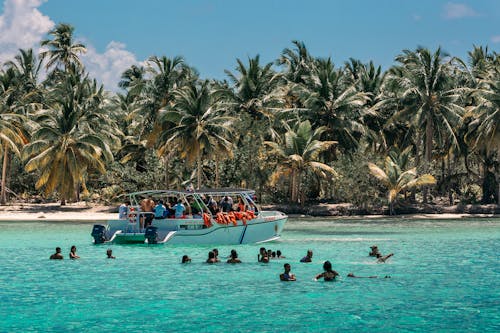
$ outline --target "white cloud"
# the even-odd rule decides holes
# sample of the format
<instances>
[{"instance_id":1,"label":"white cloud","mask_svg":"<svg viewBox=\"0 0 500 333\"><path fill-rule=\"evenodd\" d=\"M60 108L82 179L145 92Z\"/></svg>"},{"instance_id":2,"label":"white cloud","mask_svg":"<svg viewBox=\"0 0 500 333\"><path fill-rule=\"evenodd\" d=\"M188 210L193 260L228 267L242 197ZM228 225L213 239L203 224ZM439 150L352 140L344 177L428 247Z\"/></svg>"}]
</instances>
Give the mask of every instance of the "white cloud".
<instances>
[{"instance_id":1,"label":"white cloud","mask_svg":"<svg viewBox=\"0 0 500 333\"><path fill-rule=\"evenodd\" d=\"M500 43L500 35L496 35L491 37L491 41L494 43Z\"/></svg>"},{"instance_id":2,"label":"white cloud","mask_svg":"<svg viewBox=\"0 0 500 333\"><path fill-rule=\"evenodd\" d=\"M471 17L478 16L478 13L471 8L464 4L458 3L448 2L448 3L444 5L444 12L443 14L444 18L449 19L457 19L467 17Z\"/></svg>"},{"instance_id":3,"label":"white cloud","mask_svg":"<svg viewBox=\"0 0 500 333\"><path fill-rule=\"evenodd\" d=\"M48 16L42 14L38 9L46 0L5 0L3 13L0 17L0 63L10 60L17 54L19 49L33 48L37 54L40 50L40 42L45 39L48 32L55 27L55 22L51 20ZM118 84L122 72L133 64L138 64L134 54L126 50L124 44L112 40L107 46L104 53L100 53L89 43L84 42L88 50L87 53L81 56L82 60L90 74L91 77L95 78L104 85L107 90L118 90Z\"/></svg>"},{"instance_id":4,"label":"white cloud","mask_svg":"<svg viewBox=\"0 0 500 333\"><path fill-rule=\"evenodd\" d=\"M47 32L53 28L55 24L49 17L42 14L37 8L46 0L6 0L4 4L4 9L3 13L0 17L0 63L9 60L17 53L20 48L37 48L40 42L44 37Z\"/></svg>"},{"instance_id":5,"label":"white cloud","mask_svg":"<svg viewBox=\"0 0 500 333\"><path fill-rule=\"evenodd\" d=\"M105 51L102 53L97 52L93 46L87 44L87 54L80 56L91 77L95 78L104 85L107 90L117 91L121 74L133 64L139 64L134 54L125 49L125 44L115 41L111 41L107 46Z\"/></svg>"}]
</instances>

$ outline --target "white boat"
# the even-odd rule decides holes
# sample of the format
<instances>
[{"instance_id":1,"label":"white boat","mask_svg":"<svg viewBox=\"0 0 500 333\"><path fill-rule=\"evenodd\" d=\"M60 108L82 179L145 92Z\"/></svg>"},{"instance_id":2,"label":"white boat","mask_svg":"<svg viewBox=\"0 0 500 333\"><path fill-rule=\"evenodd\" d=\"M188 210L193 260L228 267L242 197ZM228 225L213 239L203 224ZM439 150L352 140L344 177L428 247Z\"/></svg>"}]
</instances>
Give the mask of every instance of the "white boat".
<instances>
[{"instance_id":1,"label":"white boat","mask_svg":"<svg viewBox=\"0 0 500 333\"><path fill-rule=\"evenodd\" d=\"M124 218L108 221L106 225L95 224L91 233L96 244L103 243L112 243L127 244L138 243L161 244L242 244L266 242L279 239L288 217L284 213L277 211L262 211L254 201L254 191L243 189L224 189L218 190L181 191L159 190L136 192L128 195L131 204L128 208ZM174 217L168 216L154 217L155 212L145 212L140 209L140 201L149 198L156 202L160 200L167 202L175 200L181 202L187 210L183 216ZM218 204L226 199L232 205L228 212L222 212L214 209L213 201ZM147 221L152 219L151 224L147 226Z\"/></svg>"}]
</instances>

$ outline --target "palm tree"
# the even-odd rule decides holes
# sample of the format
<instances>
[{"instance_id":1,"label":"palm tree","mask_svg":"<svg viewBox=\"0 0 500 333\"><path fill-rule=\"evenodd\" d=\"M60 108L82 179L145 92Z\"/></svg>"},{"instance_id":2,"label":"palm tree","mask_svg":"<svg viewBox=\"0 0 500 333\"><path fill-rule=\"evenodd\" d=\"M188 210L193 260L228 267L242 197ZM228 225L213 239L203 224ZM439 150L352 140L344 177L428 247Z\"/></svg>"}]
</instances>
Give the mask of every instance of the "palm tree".
<instances>
[{"instance_id":1,"label":"palm tree","mask_svg":"<svg viewBox=\"0 0 500 333\"><path fill-rule=\"evenodd\" d=\"M365 108L372 108L380 101L384 77L380 66L376 66L371 60L368 64L364 64L360 61L352 58L344 66L344 70L347 76L346 83L356 86L357 91L365 93L367 98ZM384 131L384 125L392 114L392 109L373 109L374 112L369 112L365 114L362 120L366 128L367 134L366 139L374 151L379 150L387 151L388 147L387 144L386 131Z\"/></svg>"},{"instance_id":2,"label":"palm tree","mask_svg":"<svg viewBox=\"0 0 500 333\"><path fill-rule=\"evenodd\" d=\"M22 126L24 117L19 114L13 113L11 109L2 102L2 96L0 96L0 154L1 152L3 157L2 170L1 188L0 197L0 204L5 204L7 200L7 173L10 149L11 150L18 155L20 155L20 148L27 142L27 138L23 133Z\"/></svg>"},{"instance_id":3,"label":"palm tree","mask_svg":"<svg viewBox=\"0 0 500 333\"><path fill-rule=\"evenodd\" d=\"M7 199L6 193L8 177L7 172L9 168L10 156L10 149L19 156L21 146L28 142L29 132L28 128L29 124L27 116L30 110L36 109L39 105L42 99L42 91L38 82L38 76L41 65L41 61L36 58L32 49L25 50L20 49L18 54L14 57L14 61L8 61L5 65L7 69L0 74L0 104L2 121L1 132L3 132L1 149L3 153L2 178L0 196L0 203L4 205Z\"/></svg>"},{"instance_id":4,"label":"palm tree","mask_svg":"<svg viewBox=\"0 0 500 333\"><path fill-rule=\"evenodd\" d=\"M22 155L27 162L25 168L27 172L38 171L40 176L36 184L37 188L44 188L46 195L57 190L61 197L61 205L65 204L67 199L72 198L78 192L80 184L85 189L85 176L89 171L106 172L106 162L112 161L113 157L109 145L115 138L116 129L111 122L107 121L106 116L102 111L102 87L98 88L95 82L83 76L78 72L71 71L64 79L55 86L48 97L47 104L49 108L35 114L40 127L34 132L32 142L25 146Z\"/></svg>"},{"instance_id":5,"label":"palm tree","mask_svg":"<svg viewBox=\"0 0 500 333\"><path fill-rule=\"evenodd\" d=\"M482 157L484 171L483 188L483 197L482 201L485 203L498 203L499 193L499 185L495 178L494 173L489 169L494 169L495 153L498 161L500 154L500 65L490 69L484 76L478 80L478 84L473 94L476 104L470 108L468 116L470 120L465 138L466 142L469 142L470 146L479 152Z\"/></svg>"},{"instance_id":6,"label":"palm tree","mask_svg":"<svg viewBox=\"0 0 500 333\"><path fill-rule=\"evenodd\" d=\"M361 136L366 133L362 118L372 111L363 107L369 99L367 94L357 90L355 84L349 84L346 77L342 71L335 69L333 64L330 58L316 60L316 66L310 76L306 78L306 87L302 91L300 97L304 102L304 104L310 111L307 115L315 124L327 127L327 135L330 140L338 141L340 148L348 152L353 151L358 147Z\"/></svg>"},{"instance_id":7,"label":"palm tree","mask_svg":"<svg viewBox=\"0 0 500 333\"><path fill-rule=\"evenodd\" d=\"M285 72L284 76L287 81L292 83L301 84L306 83L305 78L310 75L315 65L315 59L311 56L304 43L300 41L295 40L291 42L295 45L295 49L285 48L277 62L278 66L279 65L285 66Z\"/></svg>"},{"instance_id":8,"label":"palm tree","mask_svg":"<svg viewBox=\"0 0 500 333\"><path fill-rule=\"evenodd\" d=\"M172 106L164 110L161 120L162 123L169 123L175 125L171 129L163 132L159 138L158 144L162 155L174 150L179 150L181 157L186 159L189 165L196 162L197 168L197 187L200 188L202 184L201 174L202 168L202 160L204 156L215 153L221 150L231 151L231 143L228 139L228 135L231 131L231 125L234 119L229 116L224 114L224 110L218 108L218 102L211 97L210 85L208 81L204 81L200 83L192 81L180 89L174 92L174 101Z\"/></svg>"},{"instance_id":9,"label":"palm tree","mask_svg":"<svg viewBox=\"0 0 500 333\"><path fill-rule=\"evenodd\" d=\"M252 120L259 120L269 115L269 108L273 106L277 102L272 94L279 80L279 75L272 70L272 62L260 67L260 56L258 55L254 58L249 58L249 63L247 68L240 59L237 59L238 66L236 67L237 75L227 70L224 71L234 85L235 92L232 96L232 100L235 105L238 112L242 112L250 115Z\"/></svg>"},{"instance_id":10,"label":"palm tree","mask_svg":"<svg viewBox=\"0 0 500 333\"><path fill-rule=\"evenodd\" d=\"M396 95L392 98L387 98L378 105L383 106L388 104L400 107L390 121L405 121L418 131L419 135L423 142L426 165L426 170L428 170L432 161L432 154L435 143L440 144L447 142L454 147L458 146L455 130L463 112L462 108L458 103L459 93L455 88L453 79L450 73L450 63L444 59L446 55L439 49L433 54L426 48L419 48L415 51L404 50L396 59L402 65L389 71L386 83L396 88ZM427 190L424 188L424 202L427 202ZM416 147L421 143L417 142Z\"/></svg>"},{"instance_id":11,"label":"palm tree","mask_svg":"<svg viewBox=\"0 0 500 333\"><path fill-rule=\"evenodd\" d=\"M86 52L86 47L80 43L75 43L73 37L74 27L68 24L60 23L53 29L49 33L54 39L46 39L41 42L42 47L46 47L49 49L40 53L43 59L48 58L46 68L49 69L53 67L57 68L62 65L62 71L66 71L70 68L70 65L76 65L72 69L82 70L83 65L79 57L79 55Z\"/></svg>"},{"instance_id":12,"label":"palm tree","mask_svg":"<svg viewBox=\"0 0 500 333\"><path fill-rule=\"evenodd\" d=\"M391 156L387 156L385 160L385 170L372 163L367 163L371 174L377 178L388 190L388 198L390 215L394 215L394 204L397 200L398 196L401 192L407 191L420 186L427 185L431 185L436 183L436 181L432 175L426 174L418 176L416 172L416 168L412 168L404 171L403 167L407 162L407 158L391 154ZM408 155L408 150L406 150L400 155ZM402 165L398 164L399 161Z\"/></svg>"},{"instance_id":13,"label":"palm tree","mask_svg":"<svg viewBox=\"0 0 500 333\"><path fill-rule=\"evenodd\" d=\"M229 78L230 85L223 85L215 94L221 94L224 99L227 108L232 111L235 117L240 120L235 125L238 135L236 143L240 157L240 164L246 167L240 169L241 177L247 181L246 186L253 187L255 176L253 157L255 153L255 147L260 147L263 140L273 134L273 128L270 124L274 123L274 119L281 107L283 101L281 93L278 88L280 81L280 74L275 72L272 67L273 63L268 63L261 66L259 54L253 58L249 58L247 67L239 58L237 62L236 73L225 71Z\"/></svg>"},{"instance_id":14,"label":"palm tree","mask_svg":"<svg viewBox=\"0 0 500 333\"><path fill-rule=\"evenodd\" d=\"M302 178L305 173L310 171L315 173L320 177L325 178L329 175L331 176L336 175L335 169L319 161L319 154L337 143L334 141L321 141L320 137L326 130L325 126L313 129L310 122L307 120L298 123L295 128L291 128L286 132L282 143L266 141L265 144L271 148L270 154L277 156L279 163L278 167L274 175L275 179L283 175L290 175L291 183L291 201L294 202L304 204L304 198L301 190L302 184Z\"/></svg>"}]
</instances>

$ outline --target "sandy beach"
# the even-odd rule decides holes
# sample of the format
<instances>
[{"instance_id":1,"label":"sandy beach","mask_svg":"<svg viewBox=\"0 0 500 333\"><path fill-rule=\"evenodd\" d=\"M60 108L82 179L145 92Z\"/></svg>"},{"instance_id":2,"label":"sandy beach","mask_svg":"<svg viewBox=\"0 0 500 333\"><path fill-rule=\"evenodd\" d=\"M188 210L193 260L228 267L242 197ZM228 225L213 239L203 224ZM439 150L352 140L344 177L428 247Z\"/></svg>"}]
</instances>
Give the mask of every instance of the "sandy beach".
<instances>
[{"instance_id":1,"label":"sandy beach","mask_svg":"<svg viewBox=\"0 0 500 333\"><path fill-rule=\"evenodd\" d=\"M69 203L65 206L61 206L57 203L32 204L26 203L17 203L9 205L0 206L0 221L49 221L72 222L84 222L103 221L117 218L118 206L107 206L82 202L76 203ZM338 215L337 205L332 205L320 204L322 205L312 206L308 209L312 214L305 214L289 212L288 216L296 218L319 217L333 219L379 219L396 218L419 219L457 219L479 217L498 217L498 214L490 213L452 213L448 212L436 213L426 213L404 214L391 216L385 215ZM263 206L264 209L276 209L286 211L283 207L269 206ZM331 213L332 214L325 214L325 210Z\"/></svg>"},{"instance_id":2,"label":"sandy beach","mask_svg":"<svg viewBox=\"0 0 500 333\"><path fill-rule=\"evenodd\" d=\"M117 211L118 207L89 204L82 201L78 203L71 203L61 207L59 203L35 204L17 204L0 206L0 221L62 221L78 221L85 222L100 221L117 218Z\"/></svg>"}]
</instances>

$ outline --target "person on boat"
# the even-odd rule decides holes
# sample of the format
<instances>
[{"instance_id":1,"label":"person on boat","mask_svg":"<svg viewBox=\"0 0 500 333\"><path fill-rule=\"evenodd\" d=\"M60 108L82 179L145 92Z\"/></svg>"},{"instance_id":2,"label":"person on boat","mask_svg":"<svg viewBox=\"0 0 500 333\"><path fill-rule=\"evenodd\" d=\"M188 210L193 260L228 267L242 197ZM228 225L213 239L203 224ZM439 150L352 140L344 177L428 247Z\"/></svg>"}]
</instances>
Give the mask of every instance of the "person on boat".
<instances>
[{"instance_id":1,"label":"person on boat","mask_svg":"<svg viewBox=\"0 0 500 333\"><path fill-rule=\"evenodd\" d=\"M141 229L146 227L152 224L154 217L153 210L154 212L155 203L151 196L149 196L149 197L142 200L141 201L140 205L141 211L147 213L142 215L140 223L141 225Z\"/></svg>"},{"instance_id":2,"label":"person on boat","mask_svg":"<svg viewBox=\"0 0 500 333\"><path fill-rule=\"evenodd\" d=\"M369 256L374 257L378 257L376 256L381 254L380 253L378 249L377 245L374 245L370 247L371 251L370 253L369 251Z\"/></svg>"},{"instance_id":3,"label":"person on boat","mask_svg":"<svg viewBox=\"0 0 500 333\"><path fill-rule=\"evenodd\" d=\"M291 266L289 263L285 263L284 266L284 273L280 274L280 280L283 281L296 281L296 279L295 275L291 273Z\"/></svg>"},{"instance_id":4,"label":"person on boat","mask_svg":"<svg viewBox=\"0 0 500 333\"><path fill-rule=\"evenodd\" d=\"M63 255L61 253L61 249L60 247L56 247L55 252L55 253L50 256L50 259L53 260L61 260L63 259Z\"/></svg>"},{"instance_id":5,"label":"person on boat","mask_svg":"<svg viewBox=\"0 0 500 333\"><path fill-rule=\"evenodd\" d=\"M227 196L225 196L220 206L222 210L222 212L226 212L226 213L232 210L232 205L229 200L229 197Z\"/></svg>"},{"instance_id":6,"label":"person on boat","mask_svg":"<svg viewBox=\"0 0 500 333\"><path fill-rule=\"evenodd\" d=\"M181 263L190 263L191 261L191 257L190 259L188 255L183 255Z\"/></svg>"},{"instance_id":7,"label":"person on boat","mask_svg":"<svg viewBox=\"0 0 500 333\"><path fill-rule=\"evenodd\" d=\"M277 259L282 259L287 257L283 256L282 257L282 252L279 250L276 251Z\"/></svg>"},{"instance_id":8,"label":"person on boat","mask_svg":"<svg viewBox=\"0 0 500 333\"><path fill-rule=\"evenodd\" d=\"M210 194L207 198L206 206L207 205L209 207L214 204L215 204L216 207L217 205L216 199L215 201L211 195Z\"/></svg>"},{"instance_id":9,"label":"person on boat","mask_svg":"<svg viewBox=\"0 0 500 333\"><path fill-rule=\"evenodd\" d=\"M324 272L319 274L315 277L315 280L319 280L319 279L323 278L324 281L331 281L335 280L336 276L340 275L335 271L332 269L332 265L330 261L325 261L323 265Z\"/></svg>"},{"instance_id":10,"label":"person on boat","mask_svg":"<svg viewBox=\"0 0 500 333\"><path fill-rule=\"evenodd\" d=\"M175 218L181 218L183 217L186 210L186 208L182 202L182 200L180 199L178 199L177 204L173 207L175 212Z\"/></svg>"},{"instance_id":11,"label":"person on boat","mask_svg":"<svg viewBox=\"0 0 500 333\"><path fill-rule=\"evenodd\" d=\"M112 249L107 249L106 254L108 259L115 259L115 256L113 256L112 251Z\"/></svg>"},{"instance_id":12,"label":"person on boat","mask_svg":"<svg viewBox=\"0 0 500 333\"><path fill-rule=\"evenodd\" d=\"M308 250L306 256L303 257L300 261L300 262L307 263L312 262L313 252L312 250Z\"/></svg>"},{"instance_id":13,"label":"person on boat","mask_svg":"<svg viewBox=\"0 0 500 333\"><path fill-rule=\"evenodd\" d=\"M246 212L247 209L247 205L246 205L241 197L239 197L238 200L237 211L242 212Z\"/></svg>"},{"instance_id":14,"label":"person on boat","mask_svg":"<svg viewBox=\"0 0 500 333\"><path fill-rule=\"evenodd\" d=\"M130 205L130 201L127 200L119 206L119 211L118 209L119 215L119 219L127 219L128 217L128 208Z\"/></svg>"},{"instance_id":15,"label":"person on boat","mask_svg":"<svg viewBox=\"0 0 500 333\"><path fill-rule=\"evenodd\" d=\"M218 262L218 261L215 256L215 253L212 251L211 250L208 254L208 260L207 258L206 263L210 264L214 264Z\"/></svg>"},{"instance_id":16,"label":"person on boat","mask_svg":"<svg viewBox=\"0 0 500 333\"><path fill-rule=\"evenodd\" d=\"M166 211L166 207L164 205L162 200L159 200L157 205L155 206L154 211L154 218L157 219L163 219Z\"/></svg>"},{"instance_id":17,"label":"person on boat","mask_svg":"<svg viewBox=\"0 0 500 333\"><path fill-rule=\"evenodd\" d=\"M231 252L230 259L227 260L227 263L235 264L237 263L241 263L241 261L238 257L236 250L232 249Z\"/></svg>"},{"instance_id":18,"label":"person on boat","mask_svg":"<svg viewBox=\"0 0 500 333\"><path fill-rule=\"evenodd\" d=\"M213 200L208 206L209 209L213 216L215 216L219 210L219 207L218 209L217 204L215 200Z\"/></svg>"},{"instance_id":19,"label":"person on boat","mask_svg":"<svg viewBox=\"0 0 500 333\"><path fill-rule=\"evenodd\" d=\"M387 260L395 254L391 253L387 255L385 255L385 256L379 253L377 256L377 262L380 263L385 263L386 261Z\"/></svg>"},{"instance_id":20,"label":"person on boat","mask_svg":"<svg viewBox=\"0 0 500 333\"><path fill-rule=\"evenodd\" d=\"M169 201L166 201L165 204L165 210L163 216L163 218L168 218L174 215L173 210Z\"/></svg>"},{"instance_id":21,"label":"person on boat","mask_svg":"<svg viewBox=\"0 0 500 333\"><path fill-rule=\"evenodd\" d=\"M76 247L77 246L73 245L70 250L69 257L71 259L77 259L81 258L76 254Z\"/></svg>"}]
</instances>

